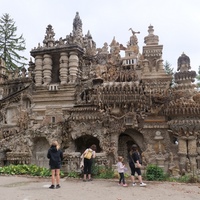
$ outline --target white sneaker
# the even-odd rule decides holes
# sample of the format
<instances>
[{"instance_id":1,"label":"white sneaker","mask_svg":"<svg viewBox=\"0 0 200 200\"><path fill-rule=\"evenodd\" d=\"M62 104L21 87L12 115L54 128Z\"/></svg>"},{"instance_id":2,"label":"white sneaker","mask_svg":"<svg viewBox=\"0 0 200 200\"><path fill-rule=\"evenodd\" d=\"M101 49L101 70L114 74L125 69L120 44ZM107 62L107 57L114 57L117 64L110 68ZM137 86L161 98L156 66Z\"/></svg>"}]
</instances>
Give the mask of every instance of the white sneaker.
<instances>
[{"instance_id":1,"label":"white sneaker","mask_svg":"<svg viewBox=\"0 0 200 200\"><path fill-rule=\"evenodd\" d=\"M147 185L144 183L140 183L140 187L145 187Z\"/></svg>"},{"instance_id":2,"label":"white sneaker","mask_svg":"<svg viewBox=\"0 0 200 200\"><path fill-rule=\"evenodd\" d=\"M138 184L134 183L133 182L132 186L136 186Z\"/></svg>"}]
</instances>

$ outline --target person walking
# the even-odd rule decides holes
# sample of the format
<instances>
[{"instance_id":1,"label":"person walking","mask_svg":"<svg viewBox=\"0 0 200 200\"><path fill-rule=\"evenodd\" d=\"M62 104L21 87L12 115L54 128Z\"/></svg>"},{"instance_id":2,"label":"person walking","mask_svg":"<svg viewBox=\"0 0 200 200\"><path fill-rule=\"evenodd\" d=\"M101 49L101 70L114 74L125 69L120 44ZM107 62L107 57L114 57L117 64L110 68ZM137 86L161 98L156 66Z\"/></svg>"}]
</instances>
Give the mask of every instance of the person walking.
<instances>
[{"instance_id":1,"label":"person walking","mask_svg":"<svg viewBox=\"0 0 200 200\"><path fill-rule=\"evenodd\" d=\"M117 169L117 170L119 174L119 181L118 185L123 185L121 186L127 187L127 184L125 182L125 178L124 173L126 169L125 165L123 164L123 160L124 160L122 156L118 156Z\"/></svg>"},{"instance_id":2,"label":"person walking","mask_svg":"<svg viewBox=\"0 0 200 200\"><path fill-rule=\"evenodd\" d=\"M61 149L60 150L60 146L57 141L53 141L50 148L49 149L47 155L48 160L49 158L49 163L51 171L51 179L52 185L48 188L52 189L56 188L57 189L61 187L60 184L60 173L61 163L63 159L63 153ZM55 183L56 181L56 185L55 187Z\"/></svg>"},{"instance_id":3,"label":"person walking","mask_svg":"<svg viewBox=\"0 0 200 200\"><path fill-rule=\"evenodd\" d=\"M93 160L96 156L96 145L94 144L92 145L91 146L91 147L86 149L82 155L81 157L85 158L84 159L84 166L83 170L84 174L83 181L86 182L87 178L87 174L88 176L88 181L92 181L91 176L91 171Z\"/></svg>"},{"instance_id":4,"label":"person walking","mask_svg":"<svg viewBox=\"0 0 200 200\"><path fill-rule=\"evenodd\" d=\"M143 184L141 169L142 162L140 154L138 150L138 148L136 144L133 144L130 151L129 152L128 156L130 169L131 169L131 177L132 185L134 186L136 185L135 178L135 173L139 174L138 175L138 179L140 183L140 186L143 187L147 185L144 182Z\"/></svg>"}]
</instances>

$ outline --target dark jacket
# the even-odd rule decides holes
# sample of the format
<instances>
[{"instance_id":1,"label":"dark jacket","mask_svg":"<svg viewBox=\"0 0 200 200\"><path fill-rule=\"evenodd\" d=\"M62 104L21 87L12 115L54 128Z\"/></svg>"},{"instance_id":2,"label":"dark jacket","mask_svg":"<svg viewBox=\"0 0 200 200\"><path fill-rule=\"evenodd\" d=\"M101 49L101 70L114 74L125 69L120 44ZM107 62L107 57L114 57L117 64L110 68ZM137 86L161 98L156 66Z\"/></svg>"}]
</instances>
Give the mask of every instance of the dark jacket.
<instances>
[{"instance_id":1,"label":"dark jacket","mask_svg":"<svg viewBox=\"0 0 200 200\"><path fill-rule=\"evenodd\" d=\"M58 149L57 151L56 146L51 146L49 150L48 149L47 158L50 159L49 164L50 166L54 166L61 165L61 161L63 160L63 154L62 150Z\"/></svg>"},{"instance_id":2,"label":"dark jacket","mask_svg":"<svg viewBox=\"0 0 200 200\"><path fill-rule=\"evenodd\" d=\"M142 160L140 155L139 152L135 151L130 151L128 155L129 164L130 163L134 163L132 162L136 163L137 160L139 160L139 163L142 164Z\"/></svg>"},{"instance_id":3,"label":"dark jacket","mask_svg":"<svg viewBox=\"0 0 200 200\"><path fill-rule=\"evenodd\" d=\"M134 151L132 156L135 163L136 163L137 159L141 165L142 164L142 160L139 152L135 151Z\"/></svg>"}]
</instances>

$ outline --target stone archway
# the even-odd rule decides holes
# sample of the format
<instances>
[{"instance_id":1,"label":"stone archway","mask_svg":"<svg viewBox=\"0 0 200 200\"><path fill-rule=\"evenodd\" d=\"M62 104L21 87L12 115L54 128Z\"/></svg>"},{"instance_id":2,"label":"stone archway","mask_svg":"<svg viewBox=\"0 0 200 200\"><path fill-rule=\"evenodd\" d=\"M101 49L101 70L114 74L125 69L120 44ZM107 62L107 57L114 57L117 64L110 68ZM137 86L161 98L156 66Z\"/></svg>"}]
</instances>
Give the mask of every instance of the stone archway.
<instances>
[{"instance_id":1,"label":"stone archway","mask_svg":"<svg viewBox=\"0 0 200 200\"><path fill-rule=\"evenodd\" d=\"M97 148L96 152L98 153L102 151L101 147L100 149L99 140L97 138L90 135L84 135L78 138L74 141L75 143L75 150L76 152L80 152L83 153L85 149L90 147L93 143L94 144L98 147Z\"/></svg>"},{"instance_id":2,"label":"stone archway","mask_svg":"<svg viewBox=\"0 0 200 200\"><path fill-rule=\"evenodd\" d=\"M140 154L144 149L144 138L142 134L138 131L134 129L126 129L124 132L119 135L118 142L118 152L117 150L118 155L123 156L124 158L124 162L125 162L129 161L127 159L128 153L130 149L133 144L137 144L139 149Z\"/></svg>"}]
</instances>

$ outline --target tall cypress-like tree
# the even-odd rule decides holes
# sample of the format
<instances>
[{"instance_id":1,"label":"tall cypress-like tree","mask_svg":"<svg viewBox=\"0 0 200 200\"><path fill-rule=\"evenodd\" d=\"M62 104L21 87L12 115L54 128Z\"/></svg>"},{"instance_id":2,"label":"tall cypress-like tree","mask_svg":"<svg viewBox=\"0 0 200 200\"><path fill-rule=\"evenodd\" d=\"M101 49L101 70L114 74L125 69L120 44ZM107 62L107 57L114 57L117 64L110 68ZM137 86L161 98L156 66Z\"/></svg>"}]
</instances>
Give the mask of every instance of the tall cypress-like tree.
<instances>
[{"instance_id":1,"label":"tall cypress-like tree","mask_svg":"<svg viewBox=\"0 0 200 200\"><path fill-rule=\"evenodd\" d=\"M197 76L196 75L197 82L197 86L199 90L200 87L200 67L199 65Z\"/></svg>"},{"instance_id":2,"label":"tall cypress-like tree","mask_svg":"<svg viewBox=\"0 0 200 200\"><path fill-rule=\"evenodd\" d=\"M165 61L164 66L165 70L167 74L173 74L173 70L174 70L171 66L171 64L167 61Z\"/></svg>"},{"instance_id":3,"label":"tall cypress-like tree","mask_svg":"<svg viewBox=\"0 0 200 200\"><path fill-rule=\"evenodd\" d=\"M17 34L16 36L17 28L15 25L15 23L12 18L10 18L9 14L5 13L0 19L0 58L1 56L4 60L6 64L7 69L12 70L14 70L18 68L21 68L26 65L25 61L27 60L24 56L20 56L19 53L20 51L24 51L26 49L25 46L25 41L22 34L18 38Z\"/></svg>"},{"instance_id":4,"label":"tall cypress-like tree","mask_svg":"<svg viewBox=\"0 0 200 200\"><path fill-rule=\"evenodd\" d=\"M171 64L167 61L165 61L164 66L164 68L167 74L172 75L174 74L173 70L175 69L173 68L172 68ZM173 75L172 81L170 85L173 86L174 84L174 77Z\"/></svg>"}]
</instances>

